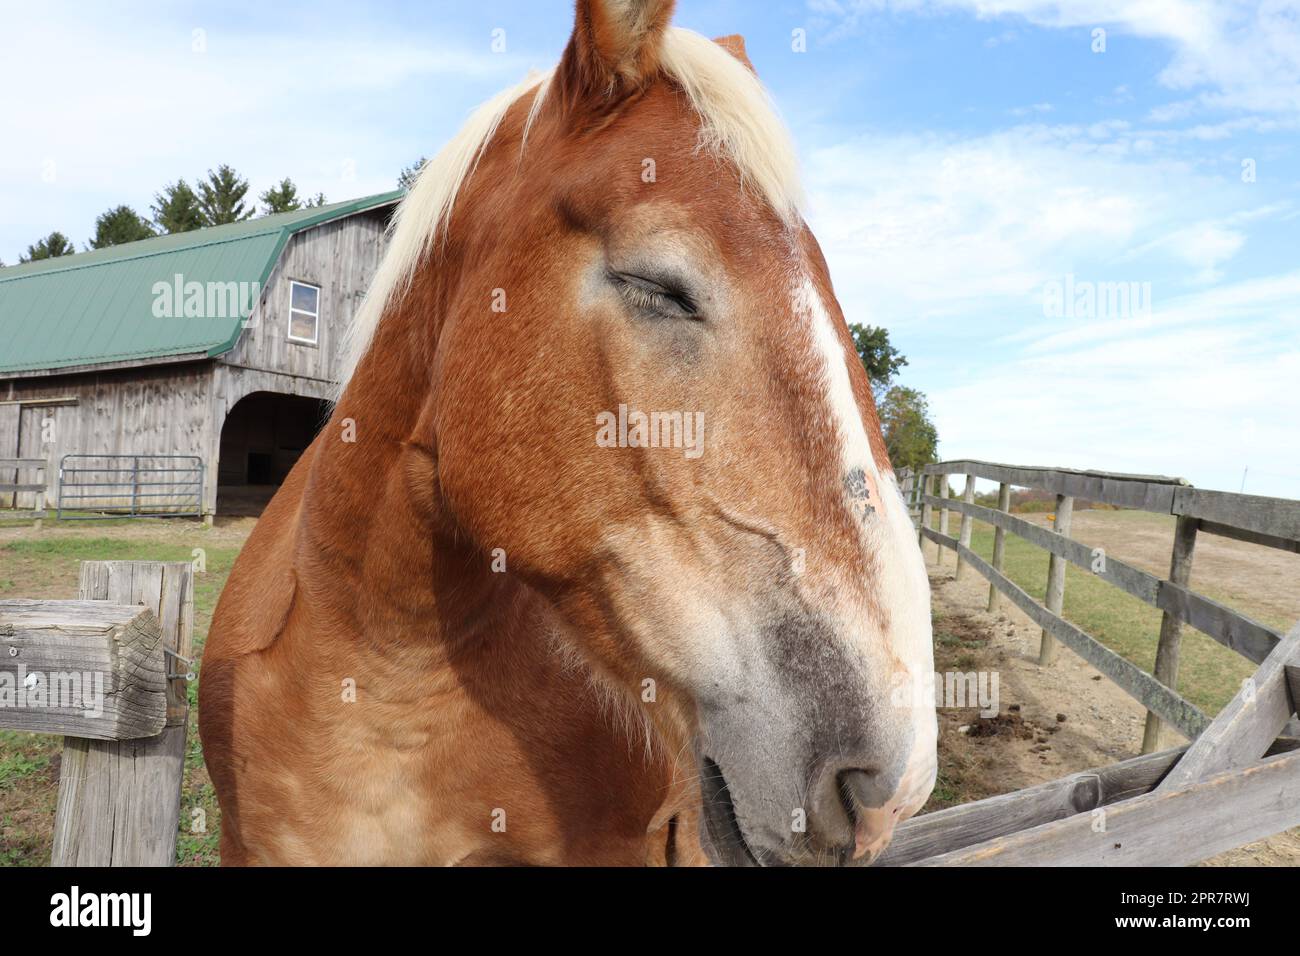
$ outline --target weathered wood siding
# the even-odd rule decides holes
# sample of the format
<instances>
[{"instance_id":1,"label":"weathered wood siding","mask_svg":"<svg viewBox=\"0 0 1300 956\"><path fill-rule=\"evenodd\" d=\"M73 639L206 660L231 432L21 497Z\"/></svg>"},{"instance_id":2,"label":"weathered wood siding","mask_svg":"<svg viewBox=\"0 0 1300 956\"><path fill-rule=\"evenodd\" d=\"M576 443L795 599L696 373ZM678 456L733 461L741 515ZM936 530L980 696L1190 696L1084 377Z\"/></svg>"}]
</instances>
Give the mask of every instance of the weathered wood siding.
<instances>
[{"instance_id":1,"label":"weathered wood siding","mask_svg":"<svg viewBox=\"0 0 1300 956\"><path fill-rule=\"evenodd\" d=\"M46 458L51 464L47 472L48 502L56 501L58 463L65 454L203 455L204 459L214 425L211 415L211 363L193 363L185 365L145 367L99 373L0 381L0 403L0 428L0 457ZM17 508L33 507L33 502L20 495ZM58 404L39 404L36 400L68 399Z\"/></svg>"},{"instance_id":2,"label":"weathered wood siding","mask_svg":"<svg viewBox=\"0 0 1300 956\"><path fill-rule=\"evenodd\" d=\"M376 271L385 247L385 211L361 214L304 231L291 238L262 293L259 307L234 349L217 360L222 364L274 372L284 376L332 382L340 361L340 347L343 331L351 322ZM318 344L314 346L288 340L291 283L294 279L321 288ZM289 394L313 395L308 390L277 388Z\"/></svg>"}]
</instances>

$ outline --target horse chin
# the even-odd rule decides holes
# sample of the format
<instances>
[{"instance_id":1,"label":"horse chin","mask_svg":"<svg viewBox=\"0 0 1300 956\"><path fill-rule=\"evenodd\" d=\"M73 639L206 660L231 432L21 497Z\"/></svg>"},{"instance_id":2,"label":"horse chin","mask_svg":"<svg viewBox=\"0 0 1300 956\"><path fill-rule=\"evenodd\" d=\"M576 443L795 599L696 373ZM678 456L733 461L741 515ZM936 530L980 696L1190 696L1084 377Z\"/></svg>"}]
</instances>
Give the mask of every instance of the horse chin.
<instances>
[{"instance_id":1,"label":"horse chin","mask_svg":"<svg viewBox=\"0 0 1300 956\"><path fill-rule=\"evenodd\" d=\"M729 792L727 782L719 765L709 757L701 755L701 791L703 806L705 849L714 865L754 867L762 865L746 839Z\"/></svg>"}]
</instances>

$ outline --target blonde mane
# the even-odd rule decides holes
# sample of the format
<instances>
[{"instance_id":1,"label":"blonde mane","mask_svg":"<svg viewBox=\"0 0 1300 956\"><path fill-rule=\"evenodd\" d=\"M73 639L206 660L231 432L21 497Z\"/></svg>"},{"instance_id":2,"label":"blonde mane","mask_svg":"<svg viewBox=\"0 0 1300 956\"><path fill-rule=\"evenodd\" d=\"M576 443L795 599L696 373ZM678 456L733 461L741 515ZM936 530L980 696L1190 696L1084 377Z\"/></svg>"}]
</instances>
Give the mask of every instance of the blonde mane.
<instances>
[{"instance_id":1,"label":"blonde mane","mask_svg":"<svg viewBox=\"0 0 1300 956\"><path fill-rule=\"evenodd\" d=\"M764 198L786 222L796 223L803 199L794 145L761 83L745 65L713 41L688 29L668 28L659 59L664 73L679 85L702 120L699 148L736 165L745 186ZM339 383L340 393L367 351L385 311L407 291L418 266L447 226L458 195L509 109L530 92L534 99L524 127L524 140L544 103L555 70L531 76L488 100L475 110L466 124L420 172L409 194L401 202L389 228L389 247L364 300L346 334Z\"/></svg>"}]
</instances>

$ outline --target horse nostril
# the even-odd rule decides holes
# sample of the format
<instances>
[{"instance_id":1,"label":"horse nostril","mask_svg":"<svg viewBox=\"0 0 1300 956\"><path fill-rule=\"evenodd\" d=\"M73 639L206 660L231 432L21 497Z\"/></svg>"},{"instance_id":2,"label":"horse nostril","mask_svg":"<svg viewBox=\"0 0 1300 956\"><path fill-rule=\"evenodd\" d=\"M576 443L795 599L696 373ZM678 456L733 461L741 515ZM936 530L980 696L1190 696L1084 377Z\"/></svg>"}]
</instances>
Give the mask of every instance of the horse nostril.
<instances>
[{"instance_id":1,"label":"horse nostril","mask_svg":"<svg viewBox=\"0 0 1300 956\"><path fill-rule=\"evenodd\" d=\"M856 769L842 772L839 776L840 791L853 831L852 858L872 860L882 851L892 835L902 805L894 802L895 782L874 771Z\"/></svg>"},{"instance_id":2,"label":"horse nostril","mask_svg":"<svg viewBox=\"0 0 1300 956\"><path fill-rule=\"evenodd\" d=\"M824 765L813 788L812 811L809 817L811 847L818 852L831 852L846 862L851 858L859 859L866 853L879 851L888 840L897 821L894 802L897 780L895 775L877 770L873 765L863 761L852 763L831 763Z\"/></svg>"},{"instance_id":3,"label":"horse nostril","mask_svg":"<svg viewBox=\"0 0 1300 956\"><path fill-rule=\"evenodd\" d=\"M859 769L842 771L839 777L840 790L852 818L856 821L860 809L871 809L884 807L894 793L890 782L874 771Z\"/></svg>"}]
</instances>

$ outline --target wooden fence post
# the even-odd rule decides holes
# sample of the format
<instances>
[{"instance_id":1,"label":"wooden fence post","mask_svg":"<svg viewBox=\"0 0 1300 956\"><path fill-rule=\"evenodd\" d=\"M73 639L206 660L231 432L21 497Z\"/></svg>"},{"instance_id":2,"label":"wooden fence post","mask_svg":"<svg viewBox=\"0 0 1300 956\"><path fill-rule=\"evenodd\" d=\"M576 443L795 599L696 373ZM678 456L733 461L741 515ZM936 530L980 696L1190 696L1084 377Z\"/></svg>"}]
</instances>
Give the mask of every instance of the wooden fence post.
<instances>
[{"instance_id":1,"label":"wooden fence post","mask_svg":"<svg viewBox=\"0 0 1300 956\"><path fill-rule=\"evenodd\" d=\"M922 501L920 527L918 531L918 543L923 548L925 540L924 529L929 528L933 520L932 516L933 507L923 499L933 492L933 481L931 476L922 472L921 479L921 489Z\"/></svg>"},{"instance_id":2,"label":"wooden fence post","mask_svg":"<svg viewBox=\"0 0 1300 956\"><path fill-rule=\"evenodd\" d=\"M49 466L46 459L0 458L0 500L0 509L12 508L16 513L11 517L23 517L32 519L34 530L41 530L46 513ZM31 494L35 497L33 511L18 512L20 505L20 495ZM26 481L21 480L24 471L35 472L36 478ZM11 472L13 476L12 483L8 477Z\"/></svg>"},{"instance_id":3,"label":"wooden fence post","mask_svg":"<svg viewBox=\"0 0 1300 956\"><path fill-rule=\"evenodd\" d=\"M1294 699L1295 672L1300 666L1300 623L1281 640L1239 692L1219 713L1214 720L1191 744L1184 755L1156 788L1157 792L1176 790L1192 785L1214 774L1254 764L1275 739L1296 712L1297 703Z\"/></svg>"},{"instance_id":4,"label":"wooden fence post","mask_svg":"<svg viewBox=\"0 0 1300 956\"><path fill-rule=\"evenodd\" d=\"M1001 526L995 527L992 561L993 568L999 572L1003 571L1005 539L1005 531ZM998 510L1005 513L1010 511L1010 484L1003 482L999 486L998 502L997 506ZM1001 594L996 585L991 582L989 590L988 612L996 612L1001 600Z\"/></svg>"},{"instance_id":5,"label":"wooden fence post","mask_svg":"<svg viewBox=\"0 0 1300 956\"><path fill-rule=\"evenodd\" d=\"M969 547L972 529L972 518L968 512L962 512L959 528L959 541L962 546ZM974 504L975 475L967 474L963 497L964 504ZM957 554L956 579L961 580L965 566L962 559L960 550Z\"/></svg>"},{"instance_id":6,"label":"wooden fence post","mask_svg":"<svg viewBox=\"0 0 1300 956\"><path fill-rule=\"evenodd\" d=\"M108 740L131 739L156 735L166 724L166 665L159 622L151 610L142 606L90 601L49 601L16 599L0 601L0 671L14 689L32 688L31 698L9 696L17 706L0 708L0 726L13 730Z\"/></svg>"},{"instance_id":7,"label":"wooden fence post","mask_svg":"<svg viewBox=\"0 0 1300 956\"><path fill-rule=\"evenodd\" d=\"M42 530L47 508L47 486L48 468L43 464L39 469L35 469L39 477L38 480L42 487L36 494L33 516L33 529L38 532Z\"/></svg>"},{"instance_id":8,"label":"wooden fence post","mask_svg":"<svg viewBox=\"0 0 1300 956\"><path fill-rule=\"evenodd\" d=\"M1161 683L1176 691L1181 639L1182 622L1166 610L1162 617L1153 675ZM1185 589L1189 584L1195 545L1200 522L1196 518L1178 516L1172 549L1169 581ZM1162 736L1162 721L1153 713L1148 710L1141 753L1150 753L1156 750Z\"/></svg>"},{"instance_id":9,"label":"wooden fence post","mask_svg":"<svg viewBox=\"0 0 1300 956\"><path fill-rule=\"evenodd\" d=\"M171 866L175 860L188 719L188 686L185 679L167 680L167 722L160 734L147 738L113 741L65 737L56 815L52 861L53 866ZM164 647L180 657L165 654L167 673L185 675L189 670L193 624L193 569L187 562L84 561L81 566L80 599L107 600L120 604L143 604L154 612L161 624Z\"/></svg>"},{"instance_id":10,"label":"wooden fence post","mask_svg":"<svg viewBox=\"0 0 1300 956\"><path fill-rule=\"evenodd\" d=\"M939 533L946 537L949 532L949 509L944 505L940 505L940 512ZM936 480L940 482L938 498L946 500L949 496L949 482L947 473L942 473L935 476ZM936 544L936 564L942 566L943 546Z\"/></svg>"},{"instance_id":11,"label":"wooden fence post","mask_svg":"<svg viewBox=\"0 0 1300 956\"><path fill-rule=\"evenodd\" d=\"M1045 605L1050 612L1059 616L1062 614L1067 560L1053 553L1050 557ZM1056 499L1056 509L1053 530L1064 536L1069 536L1074 501L1074 497L1057 494ZM1058 649L1057 640L1044 628L1041 632L1040 645L1039 664L1045 666L1051 665L1055 661Z\"/></svg>"}]
</instances>

